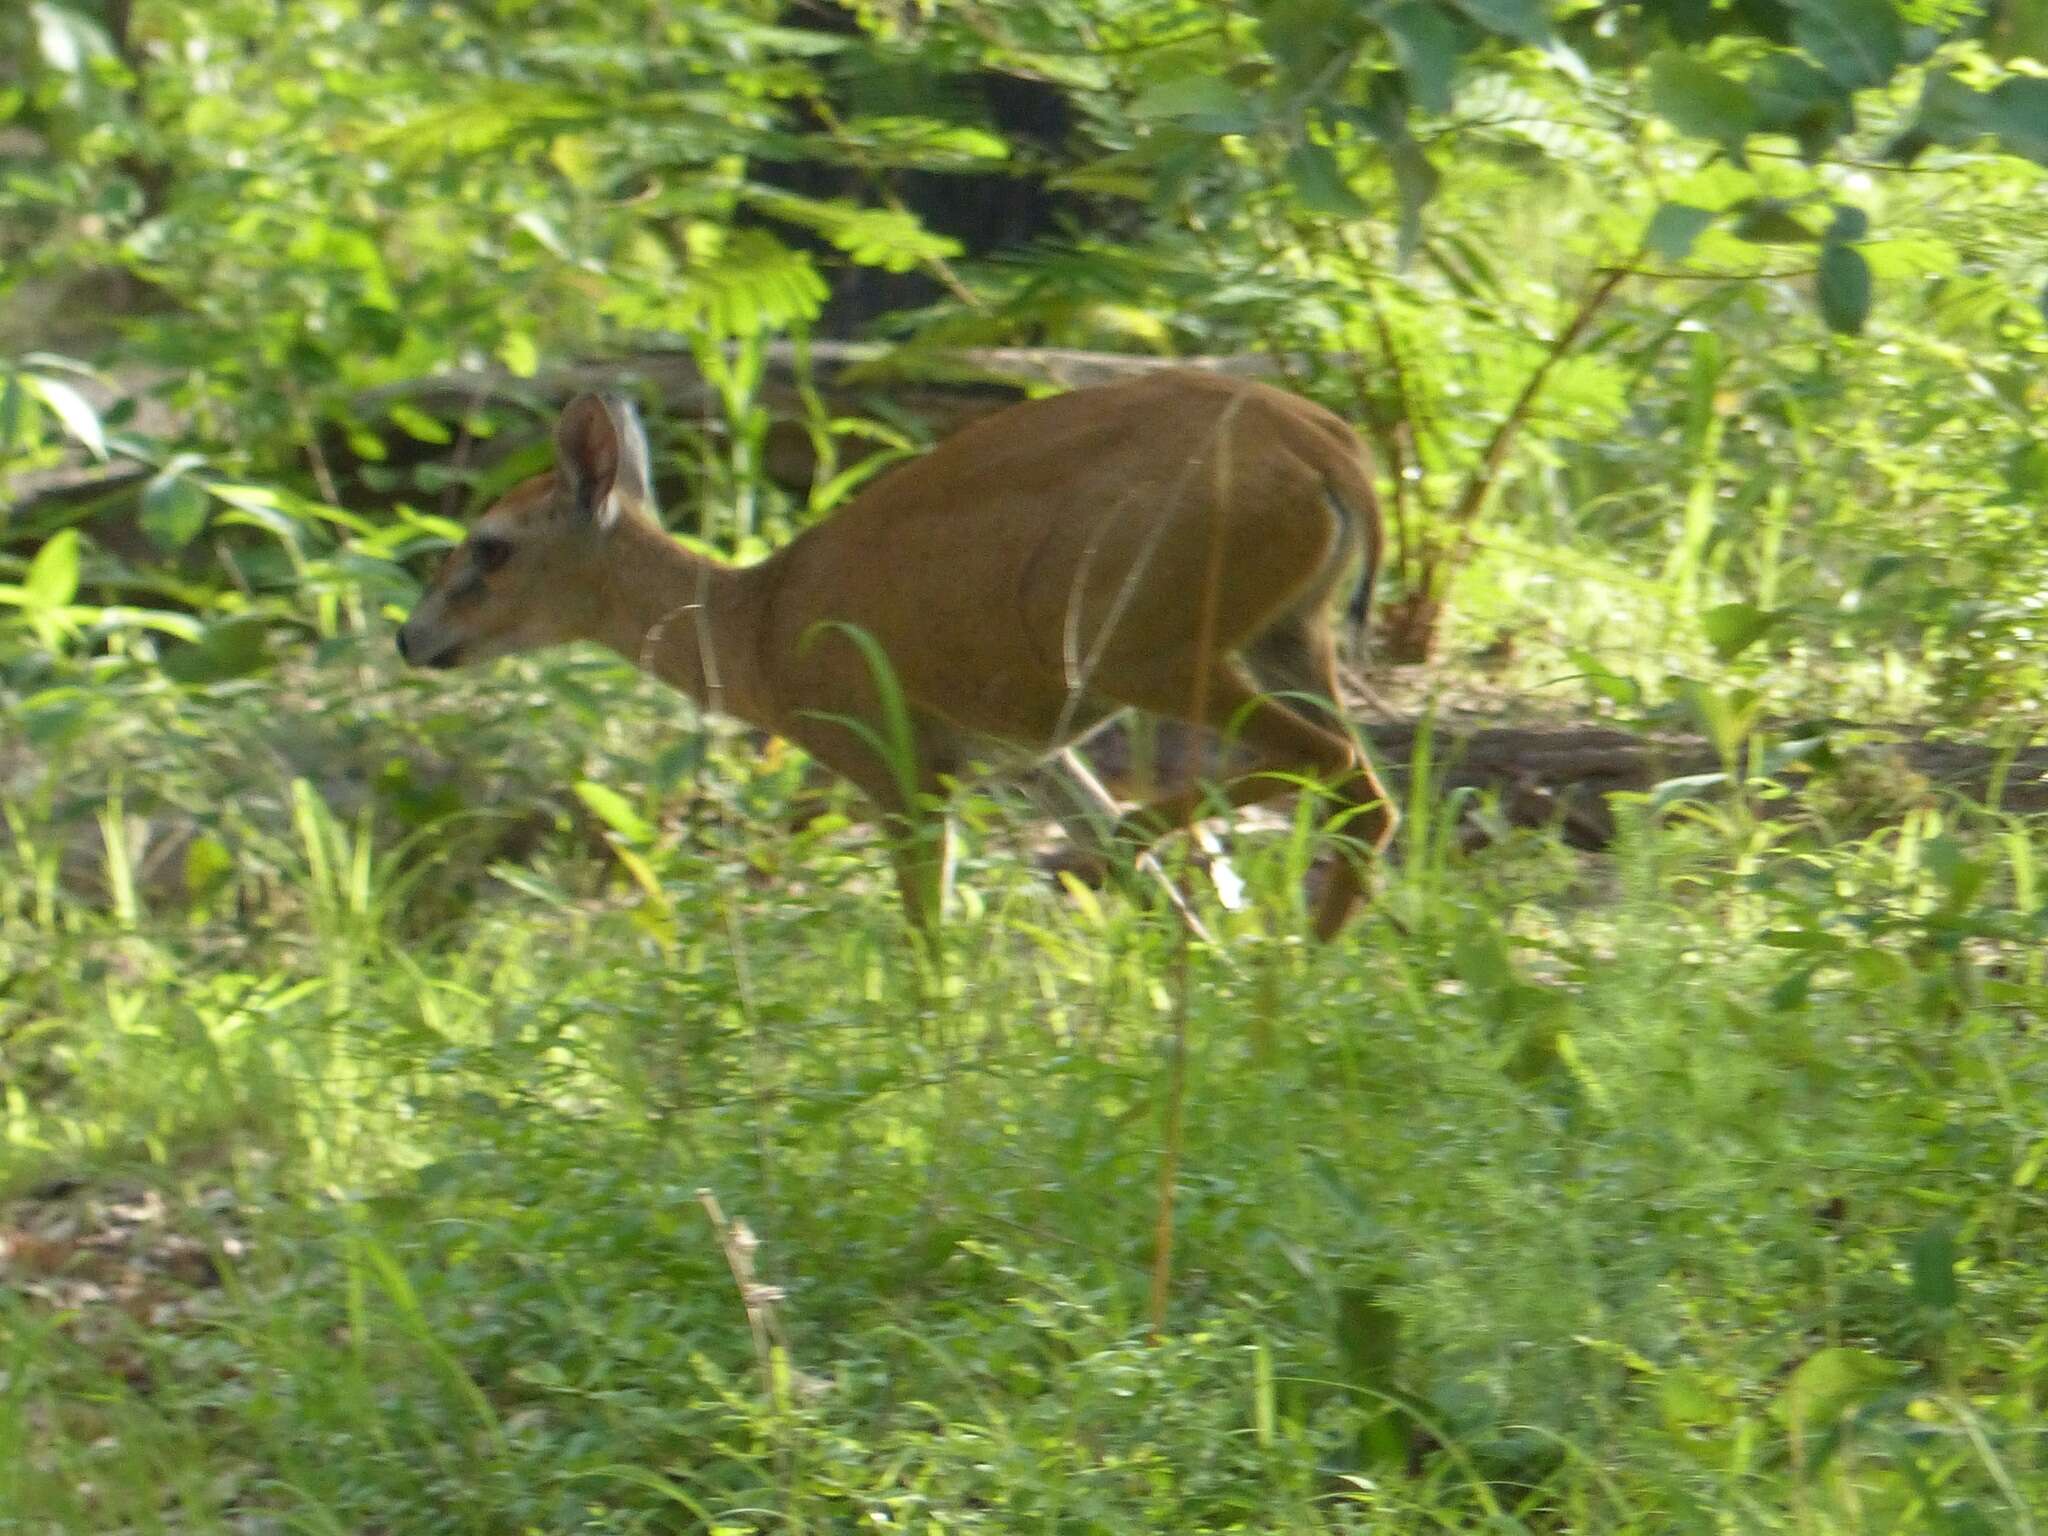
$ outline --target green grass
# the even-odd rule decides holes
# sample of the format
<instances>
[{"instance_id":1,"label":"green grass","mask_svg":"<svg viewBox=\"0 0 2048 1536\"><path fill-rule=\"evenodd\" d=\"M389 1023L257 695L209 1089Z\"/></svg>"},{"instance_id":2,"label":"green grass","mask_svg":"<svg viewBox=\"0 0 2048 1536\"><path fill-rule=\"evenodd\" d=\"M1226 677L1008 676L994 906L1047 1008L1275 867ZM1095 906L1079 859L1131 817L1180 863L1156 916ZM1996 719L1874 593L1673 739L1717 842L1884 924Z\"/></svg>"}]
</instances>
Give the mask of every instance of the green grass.
<instances>
[{"instance_id":1,"label":"green grass","mask_svg":"<svg viewBox=\"0 0 2048 1536\"><path fill-rule=\"evenodd\" d=\"M1011 807L977 801L942 985L916 973L871 838L830 821L789 831L796 763L685 725L667 695L582 660L422 683L342 648L320 679L229 686L202 704L143 683L30 702L26 747L0 767L12 834L0 848L0 1049L6 1088L0 1219L12 1238L0 1332L1 1528L102 1532L949 1531L2032 1532L2048 1499L2048 1300L2038 1264L2048 1226L2048 1054L2032 829L1958 806L1867 837L1758 823L1738 809L1630 830L1613 854L1588 859L1528 833L1468 856L1415 815L1383 909L1327 951L1294 940L1286 837L1241 848L1259 906L1234 920L1227 965L1123 897L1064 900L1030 874ZM1167 1330L1150 1339L1147 1302L1176 1019L1189 1049ZM757 1238L745 1295L700 1191Z\"/></svg>"}]
</instances>

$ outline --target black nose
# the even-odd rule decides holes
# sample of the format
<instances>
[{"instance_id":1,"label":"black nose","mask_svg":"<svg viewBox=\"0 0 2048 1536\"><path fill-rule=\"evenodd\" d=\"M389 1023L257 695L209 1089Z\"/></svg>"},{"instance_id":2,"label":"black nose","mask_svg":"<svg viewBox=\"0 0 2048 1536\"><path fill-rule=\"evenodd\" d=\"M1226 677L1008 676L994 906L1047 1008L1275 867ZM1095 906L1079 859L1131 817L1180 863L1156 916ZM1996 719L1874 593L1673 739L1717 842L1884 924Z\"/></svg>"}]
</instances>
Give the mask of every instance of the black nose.
<instances>
[{"instance_id":1,"label":"black nose","mask_svg":"<svg viewBox=\"0 0 2048 1536\"><path fill-rule=\"evenodd\" d=\"M411 660L408 647L407 629L402 625L396 632L396 647L402 660L409 664Z\"/></svg>"}]
</instances>

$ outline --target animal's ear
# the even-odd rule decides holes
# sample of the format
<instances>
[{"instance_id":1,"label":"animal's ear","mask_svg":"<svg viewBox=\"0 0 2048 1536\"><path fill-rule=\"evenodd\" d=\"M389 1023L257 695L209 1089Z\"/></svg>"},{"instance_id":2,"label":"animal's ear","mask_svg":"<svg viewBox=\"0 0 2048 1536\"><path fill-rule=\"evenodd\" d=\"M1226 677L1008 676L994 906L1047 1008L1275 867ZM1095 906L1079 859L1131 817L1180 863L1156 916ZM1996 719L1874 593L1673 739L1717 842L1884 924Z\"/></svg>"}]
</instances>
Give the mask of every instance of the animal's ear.
<instances>
[{"instance_id":1,"label":"animal's ear","mask_svg":"<svg viewBox=\"0 0 2048 1536\"><path fill-rule=\"evenodd\" d=\"M565 409L556 427L555 440L558 475L569 494L573 516L605 532L615 521L625 500L652 511L652 494L647 443L634 408L620 396L587 394L576 397Z\"/></svg>"},{"instance_id":2,"label":"animal's ear","mask_svg":"<svg viewBox=\"0 0 2048 1536\"><path fill-rule=\"evenodd\" d=\"M637 411L632 403L621 395L609 394L603 397L603 403L611 420L619 447L619 470L616 484L619 494L650 516L656 511L651 476L649 445Z\"/></svg>"}]
</instances>

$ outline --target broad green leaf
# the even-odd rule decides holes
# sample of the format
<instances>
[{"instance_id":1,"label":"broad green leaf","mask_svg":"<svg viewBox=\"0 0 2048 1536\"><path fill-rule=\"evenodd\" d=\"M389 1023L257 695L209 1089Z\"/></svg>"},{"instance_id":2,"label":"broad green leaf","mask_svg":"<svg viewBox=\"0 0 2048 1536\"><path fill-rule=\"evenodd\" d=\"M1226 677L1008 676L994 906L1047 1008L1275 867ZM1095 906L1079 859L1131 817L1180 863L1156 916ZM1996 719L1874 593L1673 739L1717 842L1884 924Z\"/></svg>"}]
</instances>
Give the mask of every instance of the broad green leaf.
<instances>
[{"instance_id":1,"label":"broad green leaf","mask_svg":"<svg viewBox=\"0 0 2048 1536\"><path fill-rule=\"evenodd\" d=\"M2048 498L2048 442L2025 442L2012 451L2005 460L2004 471L2008 487L2015 500L2025 502Z\"/></svg>"},{"instance_id":2,"label":"broad green leaf","mask_svg":"<svg viewBox=\"0 0 2048 1536\"><path fill-rule=\"evenodd\" d=\"M1699 237L1716 217L1713 211L1681 203L1666 203L1658 208L1650 223L1646 237L1648 247L1667 261L1676 262L1684 260Z\"/></svg>"},{"instance_id":3,"label":"broad green leaf","mask_svg":"<svg viewBox=\"0 0 2048 1536\"><path fill-rule=\"evenodd\" d=\"M1771 54L1748 78L1747 85L1757 109L1757 132L1786 134L1794 138L1809 161L1817 159L1830 145L1855 126L1854 106L1850 94L1810 61L1789 51Z\"/></svg>"},{"instance_id":4,"label":"broad green leaf","mask_svg":"<svg viewBox=\"0 0 2048 1536\"><path fill-rule=\"evenodd\" d=\"M1816 773L1833 771L1840 764L1829 737L1824 733L1774 743L1762 753L1761 770L1767 774L1775 774L1792 765L1804 765Z\"/></svg>"},{"instance_id":5,"label":"broad green leaf","mask_svg":"<svg viewBox=\"0 0 2048 1536\"><path fill-rule=\"evenodd\" d=\"M96 696L81 689L66 687L40 691L20 703L11 719L31 745L46 750L63 747L83 736L88 729L96 725L114 706L103 696Z\"/></svg>"},{"instance_id":6,"label":"broad green leaf","mask_svg":"<svg viewBox=\"0 0 2048 1536\"><path fill-rule=\"evenodd\" d=\"M654 829L620 793L601 783L585 780L574 785L575 794L599 820L630 843L645 845L653 841Z\"/></svg>"},{"instance_id":7,"label":"broad green leaf","mask_svg":"<svg viewBox=\"0 0 2048 1536\"><path fill-rule=\"evenodd\" d=\"M610 846L614 855L647 897L649 901L634 913L634 920L666 948L674 942L676 935L673 907L654 869L643 856L623 841L614 841Z\"/></svg>"},{"instance_id":8,"label":"broad green leaf","mask_svg":"<svg viewBox=\"0 0 2048 1536\"><path fill-rule=\"evenodd\" d=\"M1553 36L1545 0L1457 0L1458 9L1489 31L1540 47L1549 44Z\"/></svg>"},{"instance_id":9,"label":"broad green leaf","mask_svg":"<svg viewBox=\"0 0 2048 1536\"><path fill-rule=\"evenodd\" d=\"M1836 204L1833 221L1826 236L1830 243L1851 243L1864 239L1869 232L1869 217L1863 210L1851 204Z\"/></svg>"},{"instance_id":10,"label":"broad green leaf","mask_svg":"<svg viewBox=\"0 0 2048 1536\"><path fill-rule=\"evenodd\" d=\"M1894 1384L1903 1372L1898 1365L1865 1351L1843 1347L1825 1348L1805 1360L1790 1376L1769 1411L1791 1430L1802 1435L1824 1429Z\"/></svg>"},{"instance_id":11,"label":"broad green leaf","mask_svg":"<svg viewBox=\"0 0 2048 1536\"><path fill-rule=\"evenodd\" d=\"M1732 1416L1732 1407L1713 1382L1702 1371L1680 1365L1665 1373L1658 1384L1658 1406L1665 1425L1673 1431L1726 1424Z\"/></svg>"},{"instance_id":12,"label":"broad green leaf","mask_svg":"<svg viewBox=\"0 0 2048 1536\"><path fill-rule=\"evenodd\" d=\"M1320 82L1328 89L1330 71L1339 67L1341 57L1356 46L1366 17L1356 0L1269 0L1259 7L1259 34L1279 67L1286 90L1297 91Z\"/></svg>"},{"instance_id":13,"label":"broad green leaf","mask_svg":"<svg viewBox=\"0 0 2048 1536\"><path fill-rule=\"evenodd\" d=\"M601 158L598 142L590 135L566 134L555 137L550 147L547 157L572 185L583 188L593 185L599 173Z\"/></svg>"},{"instance_id":14,"label":"broad green leaf","mask_svg":"<svg viewBox=\"0 0 2048 1536\"><path fill-rule=\"evenodd\" d=\"M1779 622L1779 615L1746 603L1735 602L1718 606L1701 614L1702 628L1718 656L1724 661L1733 659L1768 632Z\"/></svg>"},{"instance_id":15,"label":"broad green leaf","mask_svg":"<svg viewBox=\"0 0 2048 1536\"><path fill-rule=\"evenodd\" d=\"M1888 157L1909 163L1931 144L1956 147L1968 145L1992 130L1989 98L1943 70L1930 71L1923 82L1916 115L1906 131L1885 150Z\"/></svg>"},{"instance_id":16,"label":"broad green leaf","mask_svg":"<svg viewBox=\"0 0 2048 1536\"><path fill-rule=\"evenodd\" d=\"M1792 0L1794 41L1840 85L1851 90L1873 87L1887 83L1904 60L1904 42L1897 15L1888 0Z\"/></svg>"},{"instance_id":17,"label":"broad green leaf","mask_svg":"<svg viewBox=\"0 0 2048 1536\"><path fill-rule=\"evenodd\" d=\"M185 641L197 641L205 631L203 622L191 614L161 609L115 604L91 610L96 626L104 630L126 629L130 628L151 631Z\"/></svg>"},{"instance_id":18,"label":"broad green leaf","mask_svg":"<svg viewBox=\"0 0 2048 1536\"><path fill-rule=\"evenodd\" d=\"M388 760L377 776L377 788L381 799L392 808L408 827L422 827L460 813L465 807L464 797L457 783L450 781L421 783L408 759L395 757Z\"/></svg>"},{"instance_id":19,"label":"broad green leaf","mask_svg":"<svg viewBox=\"0 0 2048 1536\"><path fill-rule=\"evenodd\" d=\"M1986 117L1987 125L2009 151L2048 165L2048 77L2014 77L2003 82L1988 95Z\"/></svg>"},{"instance_id":20,"label":"broad green leaf","mask_svg":"<svg viewBox=\"0 0 2048 1536\"><path fill-rule=\"evenodd\" d=\"M184 882L188 898L196 902L203 902L222 888L234 872L234 860L225 845L211 835L200 835L188 845L184 862Z\"/></svg>"},{"instance_id":21,"label":"broad green leaf","mask_svg":"<svg viewBox=\"0 0 2048 1536\"><path fill-rule=\"evenodd\" d=\"M1400 202L1400 219L1397 238L1397 257L1404 266L1419 246L1422 232L1422 212L1437 192L1442 178L1413 138L1404 138L1387 148Z\"/></svg>"},{"instance_id":22,"label":"broad green leaf","mask_svg":"<svg viewBox=\"0 0 2048 1536\"><path fill-rule=\"evenodd\" d=\"M22 584L23 606L45 610L63 607L71 603L77 594L80 572L80 538L76 530L67 528L51 536L42 546L32 560Z\"/></svg>"},{"instance_id":23,"label":"broad green leaf","mask_svg":"<svg viewBox=\"0 0 2048 1536\"><path fill-rule=\"evenodd\" d=\"M567 261L572 259L571 254L553 223L540 213L529 209L514 215L512 222L514 226L526 233L558 260Z\"/></svg>"},{"instance_id":24,"label":"broad green leaf","mask_svg":"<svg viewBox=\"0 0 2048 1536\"><path fill-rule=\"evenodd\" d=\"M538 349L532 337L524 333L514 332L503 338L498 346L498 356L510 373L519 378L530 378L537 372L539 361Z\"/></svg>"},{"instance_id":25,"label":"broad green leaf","mask_svg":"<svg viewBox=\"0 0 2048 1536\"><path fill-rule=\"evenodd\" d=\"M1731 231L1739 238L1759 244L1812 244L1819 238L1813 230L1794 216L1786 204L1776 199L1758 197L1741 205Z\"/></svg>"},{"instance_id":26,"label":"broad green leaf","mask_svg":"<svg viewBox=\"0 0 2048 1536\"><path fill-rule=\"evenodd\" d=\"M211 480L206 483L206 488L214 497L240 510L253 513L276 512L283 506L283 498L278 491L270 487L225 480Z\"/></svg>"},{"instance_id":27,"label":"broad green leaf","mask_svg":"<svg viewBox=\"0 0 2048 1536\"><path fill-rule=\"evenodd\" d=\"M400 402L388 406L387 416L397 426L415 440L435 445L445 445L453 441L453 434L445 423L414 406Z\"/></svg>"},{"instance_id":28,"label":"broad green leaf","mask_svg":"<svg viewBox=\"0 0 2048 1536\"><path fill-rule=\"evenodd\" d=\"M1872 302L1872 281L1869 266L1862 254L1851 245L1830 243L1822 252L1816 286L1817 296L1822 315L1829 328L1843 334L1861 334Z\"/></svg>"},{"instance_id":29,"label":"broad green leaf","mask_svg":"<svg viewBox=\"0 0 2048 1536\"><path fill-rule=\"evenodd\" d=\"M1574 648L1567 656L1587 686L1616 705L1626 708L1637 708L1642 703L1642 687L1635 680L1612 672L1589 652Z\"/></svg>"},{"instance_id":30,"label":"broad green leaf","mask_svg":"<svg viewBox=\"0 0 2048 1536\"><path fill-rule=\"evenodd\" d=\"M1804 1008L1810 996L1815 972L1815 965L1808 963L1795 967L1769 992L1768 1003L1772 1010L1780 1013L1793 1012Z\"/></svg>"},{"instance_id":31,"label":"broad green leaf","mask_svg":"<svg viewBox=\"0 0 2048 1536\"><path fill-rule=\"evenodd\" d=\"M1135 117L1181 120L1214 133L1239 133L1252 131L1257 125L1257 115L1243 94L1227 81L1212 75L1189 75L1152 86L1131 102L1129 110Z\"/></svg>"},{"instance_id":32,"label":"broad green leaf","mask_svg":"<svg viewBox=\"0 0 2048 1536\"><path fill-rule=\"evenodd\" d=\"M1378 19L1389 37L1415 103L1426 112L1441 114L1451 110L1459 41L1457 29L1439 5L1426 0L1403 0L1380 11Z\"/></svg>"},{"instance_id":33,"label":"broad green leaf","mask_svg":"<svg viewBox=\"0 0 2048 1536\"><path fill-rule=\"evenodd\" d=\"M1344 218L1363 217L1368 211L1367 206L1347 183L1332 151L1324 145L1304 142L1291 151L1285 160L1284 171L1301 206L1309 212Z\"/></svg>"},{"instance_id":34,"label":"broad green leaf","mask_svg":"<svg viewBox=\"0 0 2048 1536\"><path fill-rule=\"evenodd\" d=\"M1814 953L1840 953L1846 944L1840 937L1823 931L1811 929L1789 929L1785 930L1762 930L1757 936L1760 942L1777 949Z\"/></svg>"},{"instance_id":35,"label":"broad green leaf","mask_svg":"<svg viewBox=\"0 0 2048 1536\"><path fill-rule=\"evenodd\" d=\"M240 679L266 669L273 662L268 649L267 627L260 618L239 616L209 624L199 642L168 651L163 658L162 670L175 681L190 685L203 685Z\"/></svg>"},{"instance_id":36,"label":"broad green leaf","mask_svg":"<svg viewBox=\"0 0 2048 1536\"><path fill-rule=\"evenodd\" d=\"M37 374L21 375L24 388L43 401L58 418L68 433L79 442L98 460L108 458L104 432L99 414L80 392L68 383Z\"/></svg>"},{"instance_id":37,"label":"broad green leaf","mask_svg":"<svg viewBox=\"0 0 2048 1536\"><path fill-rule=\"evenodd\" d=\"M1057 877L1067 897L1076 909L1077 926L1092 932L1103 932L1108 926L1107 915L1098 894L1083 882L1070 870L1060 870Z\"/></svg>"},{"instance_id":38,"label":"broad green leaf","mask_svg":"<svg viewBox=\"0 0 2048 1536\"><path fill-rule=\"evenodd\" d=\"M1680 699L1698 720L1701 730L1723 761L1735 758L1755 727L1761 710L1762 696L1757 690L1745 686L1719 690L1687 679L1676 690Z\"/></svg>"},{"instance_id":39,"label":"broad green leaf","mask_svg":"<svg viewBox=\"0 0 2048 1536\"><path fill-rule=\"evenodd\" d=\"M103 217L121 223L129 222L140 213L144 205L144 195L138 184L131 177L117 175L107 177L94 191L94 211Z\"/></svg>"},{"instance_id":40,"label":"broad green leaf","mask_svg":"<svg viewBox=\"0 0 2048 1536\"><path fill-rule=\"evenodd\" d=\"M273 506L245 503L223 493L223 487L217 483L209 483L209 489L219 498L229 502L231 510L216 514L216 523L228 526L253 526L270 533L284 549L296 554L302 550L306 529L297 518ZM248 491L250 487L232 487L238 491Z\"/></svg>"},{"instance_id":41,"label":"broad green leaf","mask_svg":"<svg viewBox=\"0 0 2048 1536\"><path fill-rule=\"evenodd\" d=\"M1957 1258L1953 1229L1945 1222L1937 1222L1916 1236L1909 1248L1913 1298L1918 1304L1931 1310L1948 1311L1955 1307L1960 1296L1956 1274Z\"/></svg>"},{"instance_id":42,"label":"broad green leaf","mask_svg":"<svg viewBox=\"0 0 2048 1536\"><path fill-rule=\"evenodd\" d=\"M184 549L204 529L210 501L204 491L182 475L165 472L152 477L143 491L139 521L144 532L159 549L172 553Z\"/></svg>"},{"instance_id":43,"label":"broad green leaf","mask_svg":"<svg viewBox=\"0 0 2048 1536\"><path fill-rule=\"evenodd\" d=\"M1654 110L1682 132L1736 148L1758 124L1757 107L1746 86L1688 55L1666 51L1651 58L1649 69L1649 101Z\"/></svg>"},{"instance_id":44,"label":"broad green leaf","mask_svg":"<svg viewBox=\"0 0 2048 1536\"><path fill-rule=\"evenodd\" d=\"M1372 76L1365 107L1347 110L1345 117L1381 143L1395 181L1400 207L1396 257L1404 266L1421 243L1421 212L1435 195L1441 179L1408 128L1407 99L1399 75L1383 71Z\"/></svg>"}]
</instances>

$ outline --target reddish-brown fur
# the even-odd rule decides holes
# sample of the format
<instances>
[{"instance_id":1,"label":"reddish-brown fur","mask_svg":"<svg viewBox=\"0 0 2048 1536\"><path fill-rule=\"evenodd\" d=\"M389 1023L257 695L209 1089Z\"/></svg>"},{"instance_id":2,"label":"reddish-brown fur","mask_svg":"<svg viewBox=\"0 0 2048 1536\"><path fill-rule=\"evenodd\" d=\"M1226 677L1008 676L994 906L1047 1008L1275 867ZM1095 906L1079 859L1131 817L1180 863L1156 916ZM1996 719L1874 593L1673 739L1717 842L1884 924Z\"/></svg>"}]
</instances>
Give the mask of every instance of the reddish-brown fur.
<instances>
[{"instance_id":1,"label":"reddish-brown fur","mask_svg":"<svg viewBox=\"0 0 2048 1536\"><path fill-rule=\"evenodd\" d=\"M1357 435L1322 407L1263 384L1176 369L1012 407L982 420L872 484L844 508L754 567L726 567L686 552L652 519L643 442L628 407L586 396L570 405L557 432L558 469L518 486L480 517L469 541L447 559L399 639L409 659L449 666L575 638L600 641L704 703L785 736L865 790L902 829L896 863L908 915L923 929L935 924L946 874L943 785L976 765L1052 754L1125 706L1235 732L1249 773L1223 789L1234 805L1285 792L1284 774L1317 777L1350 813L1345 827L1377 853L1395 824L1381 786L1348 733L1287 693L1337 697L1329 598L1349 567L1377 562L1379 528L1371 483ZM910 709L914 748L908 795L894 767L845 717L880 725L880 694L866 655L834 622L864 629L884 650ZM1128 814L1119 830L1144 837L1184 824L1209 802L1192 788ZM1317 905L1316 932L1334 935L1361 894L1356 870L1340 860Z\"/></svg>"}]
</instances>

